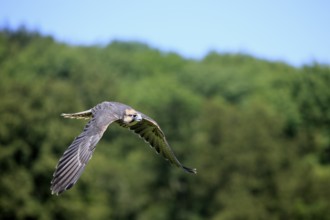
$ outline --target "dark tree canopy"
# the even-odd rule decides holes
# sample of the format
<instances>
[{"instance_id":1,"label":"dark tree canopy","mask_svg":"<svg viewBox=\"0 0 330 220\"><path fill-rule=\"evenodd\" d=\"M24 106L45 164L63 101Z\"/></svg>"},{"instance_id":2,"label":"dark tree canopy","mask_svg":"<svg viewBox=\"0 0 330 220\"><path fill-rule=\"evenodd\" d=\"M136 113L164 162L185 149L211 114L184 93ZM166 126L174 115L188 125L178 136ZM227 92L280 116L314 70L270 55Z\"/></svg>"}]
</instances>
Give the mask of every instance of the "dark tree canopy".
<instances>
[{"instance_id":1,"label":"dark tree canopy","mask_svg":"<svg viewBox=\"0 0 330 220\"><path fill-rule=\"evenodd\" d=\"M0 219L192 219L330 219L330 67L316 63L297 68L280 62L272 62L241 54L222 54L211 52L202 60L188 60L175 53L166 53L137 42L113 42L106 46L72 46L57 42L52 38L22 29L13 31L5 29L0 32ZM199 173L195 176L184 173L162 160L141 140L121 128L114 126L106 131L85 171L75 187L59 196L52 196L49 188L55 166L60 157L75 137L81 132L86 121L68 120L60 117L61 112L75 112L88 109L105 100L126 103L157 120L181 161L198 169Z\"/></svg>"}]
</instances>

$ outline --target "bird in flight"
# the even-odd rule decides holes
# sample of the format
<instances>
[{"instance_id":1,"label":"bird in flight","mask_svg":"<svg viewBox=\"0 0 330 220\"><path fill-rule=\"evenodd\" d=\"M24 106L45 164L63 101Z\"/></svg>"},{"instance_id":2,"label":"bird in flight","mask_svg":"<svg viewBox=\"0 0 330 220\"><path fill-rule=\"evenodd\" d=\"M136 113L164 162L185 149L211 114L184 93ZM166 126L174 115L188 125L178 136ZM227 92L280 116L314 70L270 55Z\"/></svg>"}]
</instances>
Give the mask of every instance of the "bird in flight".
<instances>
[{"instance_id":1,"label":"bird in flight","mask_svg":"<svg viewBox=\"0 0 330 220\"><path fill-rule=\"evenodd\" d=\"M88 110L76 113L67 114L63 113L62 116L66 118L83 119L90 119L84 128L83 132L77 137L73 141L61 158L58 163L51 182L51 188L52 194L58 195L66 190L70 189L77 181L83 172L86 165L91 158L97 144L105 131L110 124L116 123L123 127L131 130L142 138L152 146L159 153L172 164L183 169L184 171L195 174L198 172L195 168L189 168L181 164L170 147L163 132L155 120L135 110L129 106L118 102L103 102Z\"/></svg>"}]
</instances>

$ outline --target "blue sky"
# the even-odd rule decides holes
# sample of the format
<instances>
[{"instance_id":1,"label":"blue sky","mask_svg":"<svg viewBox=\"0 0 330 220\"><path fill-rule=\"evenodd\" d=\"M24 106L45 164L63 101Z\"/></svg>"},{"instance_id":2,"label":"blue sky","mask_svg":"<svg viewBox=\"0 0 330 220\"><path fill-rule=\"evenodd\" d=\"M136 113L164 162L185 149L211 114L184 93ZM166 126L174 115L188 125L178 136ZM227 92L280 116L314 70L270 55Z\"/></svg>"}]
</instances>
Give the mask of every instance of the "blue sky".
<instances>
[{"instance_id":1,"label":"blue sky","mask_svg":"<svg viewBox=\"0 0 330 220\"><path fill-rule=\"evenodd\" d=\"M136 1L130 0L122 1L100 0L59 0L55 1L35 0L0 0L0 27L8 26L14 28L23 24L30 29L39 31L44 34L51 35L56 39L63 42L86 45L97 44L106 44L113 40L132 40L144 42L160 50L177 52L185 57L200 59L210 51L215 50L219 52L246 53L257 57L271 60L282 61L298 66L316 61L325 64L330 64L330 0L257 0L253 1L239 0L228 1L204 0L172 0L162 1L142 0Z\"/></svg>"}]
</instances>

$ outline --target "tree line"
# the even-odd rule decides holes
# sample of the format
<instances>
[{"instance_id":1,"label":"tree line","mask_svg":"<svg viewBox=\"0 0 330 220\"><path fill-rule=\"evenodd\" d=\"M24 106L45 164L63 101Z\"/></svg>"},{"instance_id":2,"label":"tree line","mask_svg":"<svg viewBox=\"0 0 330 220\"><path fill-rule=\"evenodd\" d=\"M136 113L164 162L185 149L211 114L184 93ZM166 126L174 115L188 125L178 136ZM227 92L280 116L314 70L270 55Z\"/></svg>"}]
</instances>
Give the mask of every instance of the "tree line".
<instances>
[{"instance_id":1,"label":"tree line","mask_svg":"<svg viewBox=\"0 0 330 220\"><path fill-rule=\"evenodd\" d=\"M14 30L1 29L0 37L0 219L7 219L215 219L330 219L330 108L330 66L317 63L296 67L283 63L258 59L246 54L223 54L211 52L200 60L187 59L175 53L166 53L138 42L128 42L114 41L104 46L74 46L58 42L51 37L23 29ZM190 175L170 165L133 134L117 126L113 125L106 131L85 171L75 187L59 196L52 196L49 188L53 173L58 160L74 138L81 132L86 121L62 119L60 113L86 110L105 100L123 102L155 119L159 124L180 161L188 166L197 168L198 175Z\"/></svg>"}]
</instances>

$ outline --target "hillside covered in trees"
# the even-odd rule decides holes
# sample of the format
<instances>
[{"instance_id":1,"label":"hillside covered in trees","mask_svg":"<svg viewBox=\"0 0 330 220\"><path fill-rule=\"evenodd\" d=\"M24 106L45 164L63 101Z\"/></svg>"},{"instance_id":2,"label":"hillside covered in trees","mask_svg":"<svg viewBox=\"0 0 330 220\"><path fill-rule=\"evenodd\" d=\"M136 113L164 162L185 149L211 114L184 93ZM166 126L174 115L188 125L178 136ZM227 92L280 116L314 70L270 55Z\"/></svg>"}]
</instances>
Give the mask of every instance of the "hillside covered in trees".
<instances>
[{"instance_id":1,"label":"hillside covered in trees","mask_svg":"<svg viewBox=\"0 0 330 220\"><path fill-rule=\"evenodd\" d=\"M57 42L52 38L23 30L1 30L0 36L0 219L146 219L159 220L163 219L216 220L239 219L330 219L330 67L316 63L297 68L278 62L270 62L242 54L219 54L211 51L203 60L190 60L173 53L166 53L137 42L112 42L105 46L72 46ZM197 168L198 175L190 175L171 165L134 134L116 125L109 126L79 181L73 188L58 196L50 195L50 182L57 162L72 141L82 130L86 121L64 119L60 117L60 113L86 110L105 100L123 102L157 120L177 156L184 165Z\"/></svg>"}]
</instances>

